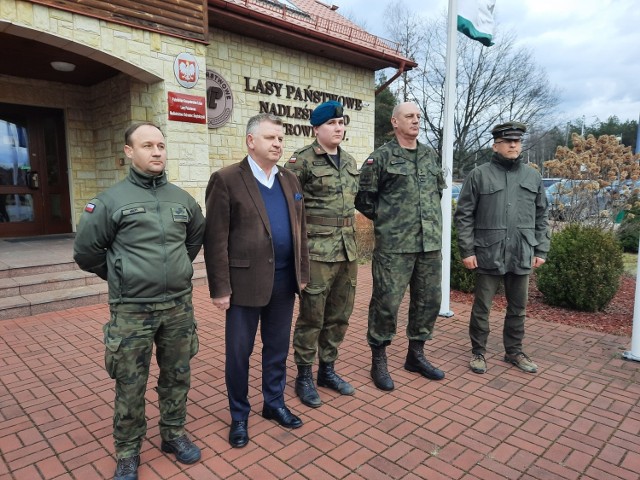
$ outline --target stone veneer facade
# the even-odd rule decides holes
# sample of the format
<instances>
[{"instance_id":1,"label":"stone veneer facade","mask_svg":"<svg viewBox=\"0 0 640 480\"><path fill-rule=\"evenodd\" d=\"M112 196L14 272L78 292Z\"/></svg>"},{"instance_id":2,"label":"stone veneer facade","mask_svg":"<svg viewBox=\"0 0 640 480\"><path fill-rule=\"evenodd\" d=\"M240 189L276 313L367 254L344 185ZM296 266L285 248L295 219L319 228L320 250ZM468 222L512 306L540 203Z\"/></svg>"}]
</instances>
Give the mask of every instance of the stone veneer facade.
<instances>
[{"instance_id":1,"label":"stone veneer facade","mask_svg":"<svg viewBox=\"0 0 640 480\"><path fill-rule=\"evenodd\" d=\"M374 102L374 72L221 31L211 31L208 45L115 24L19 0L1 0L0 5L0 21L9 23L25 32L44 33L47 38L38 40L54 44L72 42L71 49L85 55L98 55L124 72L99 84L87 87L0 75L0 102L64 109L65 115L69 178L74 226L78 220L85 203L97 193L124 177L129 165L120 166L118 160L123 158L123 132L130 123L137 121L153 121L162 128L167 138L169 179L191 193L203 205L204 191L211 171L242 159L246 153L245 130L247 119L260 111L260 100L313 109L317 105L245 91L246 77L348 96L363 100L362 110L344 109L350 118L344 147L361 162L373 148ZM228 82L233 94L234 107L231 118L221 128L209 129L206 125L168 120L167 92L206 96L206 69L216 71ZM187 89L178 84L173 72L174 58L181 52L191 53L198 61L200 76L195 88ZM311 137L287 136L283 164L293 151L312 141ZM159 80L151 85L136 78L141 71L150 73ZM308 125L308 120L283 119L290 123Z\"/></svg>"}]
</instances>

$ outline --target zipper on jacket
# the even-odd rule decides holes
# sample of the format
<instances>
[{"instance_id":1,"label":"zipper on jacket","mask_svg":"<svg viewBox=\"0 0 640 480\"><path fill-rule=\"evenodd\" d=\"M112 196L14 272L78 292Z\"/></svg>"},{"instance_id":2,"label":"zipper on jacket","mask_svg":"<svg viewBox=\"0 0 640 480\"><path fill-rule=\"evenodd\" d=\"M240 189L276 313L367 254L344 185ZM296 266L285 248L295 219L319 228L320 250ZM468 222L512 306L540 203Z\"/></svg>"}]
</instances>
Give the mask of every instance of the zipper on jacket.
<instances>
[{"instance_id":1,"label":"zipper on jacket","mask_svg":"<svg viewBox=\"0 0 640 480\"><path fill-rule=\"evenodd\" d=\"M154 196L156 200L156 210L160 227L162 233L161 244L164 250L163 271L164 288L163 289L163 301L166 301L167 297L168 282L167 279L167 256L166 233L164 224L162 220L161 209L160 201L159 201L157 193L157 177L152 179L152 189Z\"/></svg>"}]
</instances>

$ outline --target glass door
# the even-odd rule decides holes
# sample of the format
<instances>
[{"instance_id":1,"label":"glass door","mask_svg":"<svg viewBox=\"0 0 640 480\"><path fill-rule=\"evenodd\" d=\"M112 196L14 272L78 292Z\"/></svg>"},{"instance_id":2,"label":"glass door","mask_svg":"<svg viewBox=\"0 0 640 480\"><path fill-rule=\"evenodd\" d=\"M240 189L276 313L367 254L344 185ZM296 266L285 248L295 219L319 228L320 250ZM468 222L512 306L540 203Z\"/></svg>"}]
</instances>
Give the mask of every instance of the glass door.
<instances>
[{"instance_id":1,"label":"glass door","mask_svg":"<svg viewBox=\"0 0 640 480\"><path fill-rule=\"evenodd\" d=\"M72 232L71 222L63 114L62 110L0 104L0 237L44 235L48 234Z\"/></svg>"}]
</instances>

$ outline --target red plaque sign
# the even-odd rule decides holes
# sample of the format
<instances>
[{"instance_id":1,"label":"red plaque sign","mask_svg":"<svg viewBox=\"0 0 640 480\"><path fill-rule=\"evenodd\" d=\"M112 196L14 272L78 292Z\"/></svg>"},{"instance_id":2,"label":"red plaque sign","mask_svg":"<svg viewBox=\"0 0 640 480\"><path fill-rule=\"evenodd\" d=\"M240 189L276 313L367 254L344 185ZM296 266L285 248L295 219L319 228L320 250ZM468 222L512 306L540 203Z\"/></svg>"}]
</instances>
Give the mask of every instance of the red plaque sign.
<instances>
[{"instance_id":1,"label":"red plaque sign","mask_svg":"<svg viewBox=\"0 0 640 480\"><path fill-rule=\"evenodd\" d=\"M206 99L203 97L173 92L168 92L168 116L169 120L179 121L193 123L206 124Z\"/></svg>"}]
</instances>

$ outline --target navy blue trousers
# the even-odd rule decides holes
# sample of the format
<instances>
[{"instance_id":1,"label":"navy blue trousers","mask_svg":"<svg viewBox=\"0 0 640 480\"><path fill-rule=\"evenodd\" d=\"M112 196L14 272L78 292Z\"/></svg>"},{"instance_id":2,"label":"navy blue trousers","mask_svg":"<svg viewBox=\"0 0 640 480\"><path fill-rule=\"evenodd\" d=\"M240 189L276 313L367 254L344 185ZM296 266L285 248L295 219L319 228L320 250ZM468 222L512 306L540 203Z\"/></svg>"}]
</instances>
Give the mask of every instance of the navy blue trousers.
<instances>
[{"instance_id":1,"label":"navy blue trousers","mask_svg":"<svg viewBox=\"0 0 640 480\"><path fill-rule=\"evenodd\" d=\"M249 361L253 351L258 325L259 323L262 342L262 392L265 406L272 408L284 407L284 391L286 383L286 361L289 349L292 318L296 290L294 274L290 268L284 270L276 270L273 290L269 303L262 307L246 307L232 304L226 313L226 325L225 334L226 356L225 374L231 417L235 421L247 420L251 409L248 397Z\"/></svg>"}]
</instances>

